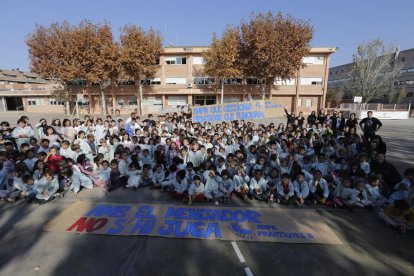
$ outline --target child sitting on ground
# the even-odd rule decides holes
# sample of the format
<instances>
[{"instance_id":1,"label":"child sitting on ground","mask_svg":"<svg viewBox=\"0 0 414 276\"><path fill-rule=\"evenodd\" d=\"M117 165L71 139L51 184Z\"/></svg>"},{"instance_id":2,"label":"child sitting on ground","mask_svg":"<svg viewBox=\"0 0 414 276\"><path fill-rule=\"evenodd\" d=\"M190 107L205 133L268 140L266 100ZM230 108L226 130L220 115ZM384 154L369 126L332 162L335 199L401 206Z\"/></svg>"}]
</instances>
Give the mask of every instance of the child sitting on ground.
<instances>
[{"instance_id":1,"label":"child sitting on ground","mask_svg":"<svg viewBox=\"0 0 414 276\"><path fill-rule=\"evenodd\" d=\"M362 208L366 208L370 209L374 206L373 205L368 198L367 193L365 189L364 179L357 179L359 180L355 181L354 195L354 199L355 205Z\"/></svg>"},{"instance_id":2,"label":"child sitting on ground","mask_svg":"<svg viewBox=\"0 0 414 276\"><path fill-rule=\"evenodd\" d=\"M396 200L407 200L410 193L410 190L413 189L414 177L414 168L409 168L405 170L404 175L404 179L399 183L394 186L394 190L397 190L391 194L389 199L389 203L393 203Z\"/></svg>"},{"instance_id":3,"label":"child sitting on ground","mask_svg":"<svg viewBox=\"0 0 414 276\"><path fill-rule=\"evenodd\" d=\"M221 177L217 176L216 173L216 169L214 165L211 165L209 170L206 170L203 175L206 180L204 195L208 200L215 200L215 204L219 206L219 200L223 195L223 193L219 191L219 184L221 181Z\"/></svg>"},{"instance_id":4,"label":"child sitting on ground","mask_svg":"<svg viewBox=\"0 0 414 276\"><path fill-rule=\"evenodd\" d=\"M190 205L191 206L193 202L203 201L204 197L204 193L203 195L205 189L204 185L201 181L201 177L197 175L196 174L193 178L192 184L190 186L188 192L188 205Z\"/></svg>"},{"instance_id":5,"label":"child sitting on ground","mask_svg":"<svg viewBox=\"0 0 414 276\"><path fill-rule=\"evenodd\" d=\"M380 181L378 177L374 176L370 176L368 179L368 184L365 184L365 188L367 193L368 200L372 202L375 207L383 207L387 204L387 200L382 194L379 185L380 185Z\"/></svg>"},{"instance_id":6,"label":"child sitting on ground","mask_svg":"<svg viewBox=\"0 0 414 276\"><path fill-rule=\"evenodd\" d=\"M101 168L99 168L98 172L99 178L103 186L107 186L109 184L110 178L111 168L109 167L109 163L107 160L103 160L101 164Z\"/></svg>"},{"instance_id":7,"label":"child sitting on ground","mask_svg":"<svg viewBox=\"0 0 414 276\"><path fill-rule=\"evenodd\" d=\"M254 176L250 181L249 190L250 188L250 196L255 199L265 201L268 199L269 194L267 191L267 181L263 178L263 174L262 170L259 169L255 171Z\"/></svg>"},{"instance_id":8,"label":"child sitting on ground","mask_svg":"<svg viewBox=\"0 0 414 276\"><path fill-rule=\"evenodd\" d=\"M273 202L275 198L277 191L276 193L276 188L280 180L279 172L277 168L272 168L270 171L270 173L266 179L269 192L269 196L268 200L269 202Z\"/></svg>"},{"instance_id":9,"label":"child sitting on ground","mask_svg":"<svg viewBox=\"0 0 414 276\"><path fill-rule=\"evenodd\" d=\"M188 184L184 174L186 174L185 170L181 170L176 173L176 178L173 184L173 189L170 194L173 199L183 200L183 201L187 200L188 196L188 191L187 193L188 188Z\"/></svg>"},{"instance_id":10,"label":"child sitting on ground","mask_svg":"<svg viewBox=\"0 0 414 276\"><path fill-rule=\"evenodd\" d=\"M229 177L229 174L227 170L223 170L221 173L221 175L222 181L220 182L219 189L223 194L222 200L224 203L228 203L230 202L232 193L234 189L234 184L233 180Z\"/></svg>"},{"instance_id":11,"label":"child sitting on ground","mask_svg":"<svg viewBox=\"0 0 414 276\"><path fill-rule=\"evenodd\" d=\"M323 178L322 177L322 172L319 170L314 170L313 174L314 178L310 183L309 186L310 193L309 196L312 204L320 204L324 205L327 203L330 193L329 194L329 189L327 181Z\"/></svg>"},{"instance_id":12,"label":"child sitting on ground","mask_svg":"<svg viewBox=\"0 0 414 276\"><path fill-rule=\"evenodd\" d=\"M289 205L293 204L296 201L294 196L295 194L293 183L290 180L290 175L287 173L283 173L281 177L281 181L277 184L276 189L277 189L276 202L284 204Z\"/></svg>"},{"instance_id":13,"label":"child sitting on ground","mask_svg":"<svg viewBox=\"0 0 414 276\"><path fill-rule=\"evenodd\" d=\"M296 203L299 205L304 204L309 195L309 183L305 180L305 176L304 172L299 172L297 175L297 177L293 184L297 200Z\"/></svg>"},{"instance_id":14,"label":"child sitting on ground","mask_svg":"<svg viewBox=\"0 0 414 276\"><path fill-rule=\"evenodd\" d=\"M163 169L161 164L157 164L155 167L155 171L153 174L151 186L151 189L159 188L160 187L162 182L164 181L165 177L165 173Z\"/></svg>"},{"instance_id":15,"label":"child sitting on ground","mask_svg":"<svg viewBox=\"0 0 414 276\"><path fill-rule=\"evenodd\" d=\"M402 200L397 200L392 204L388 205L384 210L379 212L380 219L384 220L387 226L391 226L397 229L403 234L407 229L413 229L413 222L414 210L410 209L410 205L406 201Z\"/></svg>"},{"instance_id":16,"label":"child sitting on ground","mask_svg":"<svg viewBox=\"0 0 414 276\"><path fill-rule=\"evenodd\" d=\"M128 179L127 183L126 188L132 188L133 192L134 190L135 192L140 184L141 173L142 171L138 169L138 165L139 166L137 162L131 162L133 163L129 164L129 170L127 171Z\"/></svg>"},{"instance_id":17,"label":"child sitting on ground","mask_svg":"<svg viewBox=\"0 0 414 276\"><path fill-rule=\"evenodd\" d=\"M249 176L246 175L246 169L243 165L237 168L237 174L233 177L234 187L235 185L234 192L244 200L246 200L248 195L249 189L249 184L250 180Z\"/></svg>"},{"instance_id":18,"label":"child sitting on ground","mask_svg":"<svg viewBox=\"0 0 414 276\"><path fill-rule=\"evenodd\" d=\"M151 165L149 164L144 164L143 167L139 182L139 186L142 187L146 187L151 185L153 176L153 173L151 169Z\"/></svg>"},{"instance_id":19,"label":"child sitting on ground","mask_svg":"<svg viewBox=\"0 0 414 276\"><path fill-rule=\"evenodd\" d=\"M45 203L49 201L54 199L55 197L59 197L59 198L63 197L62 194L58 193L57 192L59 188L59 184L58 179L54 176L54 172L50 170L46 170L43 178L39 180L36 180L34 185L35 187L36 193L36 197L40 204Z\"/></svg>"}]
</instances>

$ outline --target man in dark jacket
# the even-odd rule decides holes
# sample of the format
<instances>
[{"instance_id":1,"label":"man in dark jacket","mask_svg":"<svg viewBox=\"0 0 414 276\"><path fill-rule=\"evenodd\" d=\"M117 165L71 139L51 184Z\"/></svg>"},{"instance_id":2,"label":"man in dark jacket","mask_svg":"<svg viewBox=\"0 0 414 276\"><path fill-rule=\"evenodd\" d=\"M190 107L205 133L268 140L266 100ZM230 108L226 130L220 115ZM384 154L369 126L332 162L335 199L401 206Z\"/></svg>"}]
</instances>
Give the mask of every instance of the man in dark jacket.
<instances>
[{"instance_id":1,"label":"man in dark jacket","mask_svg":"<svg viewBox=\"0 0 414 276\"><path fill-rule=\"evenodd\" d=\"M378 118L373 117L373 113L372 111L368 111L367 114L368 117L365 118L361 120L359 124L364 134L364 137L368 140L370 140L373 135L382 127L382 124Z\"/></svg>"}]
</instances>

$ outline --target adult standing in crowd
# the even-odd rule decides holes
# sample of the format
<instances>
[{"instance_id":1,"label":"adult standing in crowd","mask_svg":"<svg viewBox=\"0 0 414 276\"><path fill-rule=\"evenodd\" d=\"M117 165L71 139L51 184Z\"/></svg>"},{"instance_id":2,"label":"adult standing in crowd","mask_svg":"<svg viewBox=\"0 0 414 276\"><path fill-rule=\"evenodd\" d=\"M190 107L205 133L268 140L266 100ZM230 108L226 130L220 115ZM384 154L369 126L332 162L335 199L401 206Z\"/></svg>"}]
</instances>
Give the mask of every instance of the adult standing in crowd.
<instances>
[{"instance_id":1,"label":"adult standing in crowd","mask_svg":"<svg viewBox=\"0 0 414 276\"><path fill-rule=\"evenodd\" d=\"M359 124L364 134L365 139L368 141L369 141L374 134L382 127L382 124L380 120L374 117L373 118L373 113L372 111L368 111L367 113L367 117L361 120Z\"/></svg>"},{"instance_id":2,"label":"adult standing in crowd","mask_svg":"<svg viewBox=\"0 0 414 276\"><path fill-rule=\"evenodd\" d=\"M357 120L356 115L355 113L351 113L349 118L347 120L345 124L346 127L349 128L356 128L358 124L358 118Z\"/></svg>"},{"instance_id":3,"label":"adult standing in crowd","mask_svg":"<svg viewBox=\"0 0 414 276\"><path fill-rule=\"evenodd\" d=\"M307 123L311 125L314 125L316 123L317 119L316 112L314 111L312 111L310 115L307 118Z\"/></svg>"},{"instance_id":4,"label":"adult standing in crowd","mask_svg":"<svg viewBox=\"0 0 414 276\"><path fill-rule=\"evenodd\" d=\"M317 121L318 119L319 123L324 124L326 122L327 118L327 116L324 109L321 109L318 114Z\"/></svg>"}]
</instances>

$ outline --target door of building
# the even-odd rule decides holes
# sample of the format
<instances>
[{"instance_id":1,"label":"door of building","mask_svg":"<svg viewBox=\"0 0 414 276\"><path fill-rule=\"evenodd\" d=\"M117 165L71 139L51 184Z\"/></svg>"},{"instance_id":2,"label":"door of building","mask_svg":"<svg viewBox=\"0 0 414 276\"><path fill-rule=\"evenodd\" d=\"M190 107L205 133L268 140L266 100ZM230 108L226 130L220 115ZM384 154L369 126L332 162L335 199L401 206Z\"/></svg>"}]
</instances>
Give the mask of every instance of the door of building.
<instances>
[{"instance_id":1,"label":"door of building","mask_svg":"<svg viewBox=\"0 0 414 276\"><path fill-rule=\"evenodd\" d=\"M14 111L23 110L23 102L22 97L5 97L6 105L6 110L9 111Z\"/></svg>"}]
</instances>

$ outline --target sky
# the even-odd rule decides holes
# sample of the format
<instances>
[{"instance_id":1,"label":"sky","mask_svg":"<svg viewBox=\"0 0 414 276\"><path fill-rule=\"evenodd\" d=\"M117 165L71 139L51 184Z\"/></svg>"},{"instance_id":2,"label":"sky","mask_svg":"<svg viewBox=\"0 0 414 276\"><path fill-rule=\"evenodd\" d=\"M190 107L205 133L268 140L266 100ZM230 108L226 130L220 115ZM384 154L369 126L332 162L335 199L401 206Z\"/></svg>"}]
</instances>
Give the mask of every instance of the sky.
<instances>
[{"instance_id":1,"label":"sky","mask_svg":"<svg viewBox=\"0 0 414 276\"><path fill-rule=\"evenodd\" d=\"M27 71L30 67L25 41L28 34L34 30L35 24L47 26L54 22L60 22L66 20L75 25L85 18L95 23L109 21L116 37L120 28L126 24L135 24L147 29L151 27L159 30L164 36L164 45L210 45L213 31L220 34L228 24L237 25L244 19L248 19L254 13L273 11L275 15L279 10L284 14L289 14L296 18L310 21L314 28L313 47L339 47L331 59L330 67L352 62L353 54L360 43L379 38L387 45L397 45L402 50L414 48L414 31L412 19L414 8L414 0L302 0L202 0L156 0L150 1L128 0L72 0L68 1L48 0L0 0L0 69L18 69Z\"/></svg>"}]
</instances>

